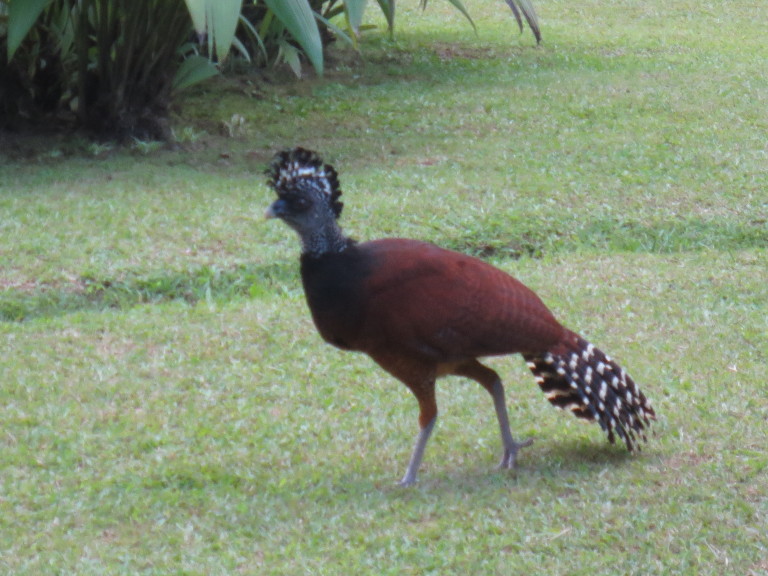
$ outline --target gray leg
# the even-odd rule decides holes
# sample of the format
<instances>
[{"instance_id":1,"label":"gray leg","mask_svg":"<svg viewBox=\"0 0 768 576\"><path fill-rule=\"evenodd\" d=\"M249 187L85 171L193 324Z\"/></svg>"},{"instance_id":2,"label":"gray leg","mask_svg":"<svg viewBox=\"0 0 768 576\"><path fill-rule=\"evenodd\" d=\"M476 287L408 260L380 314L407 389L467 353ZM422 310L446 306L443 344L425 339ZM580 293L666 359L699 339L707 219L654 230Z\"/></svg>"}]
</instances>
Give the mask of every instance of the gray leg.
<instances>
[{"instance_id":1,"label":"gray leg","mask_svg":"<svg viewBox=\"0 0 768 576\"><path fill-rule=\"evenodd\" d=\"M533 442L532 438L519 443L514 441L511 433L508 415L505 400L504 388L499 378L497 376L492 385L488 389L493 399L499 425L504 451L502 459L500 463L500 468L507 469L511 469L515 467L517 453L520 448L530 446Z\"/></svg>"},{"instance_id":2,"label":"gray leg","mask_svg":"<svg viewBox=\"0 0 768 576\"><path fill-rule=\"evenodd\" d=\"M399 484L402 486L409 486L415 483L417 479L417 473L423 458L425 448L438 417L434 416L424 427L420 429L406 472Z\"/></svg>"},{"instance_id":3,"label":"gray leg","mask_svg":"<svg viewBox=\"0 0 768 576\"><path fill-rule=\"evenodd\" d=\"M532 438L518 443L514 440L511 434L508 414L505 399L504 389L501 380L496 372L474 360L455 368L454 374L470 378L481 384L492 396L500 430L504 452L500 464L500 468L510 469L515 467L517 454L520 448L530 446L533 442Z\"/></svg>"},{"instance_id":4,"label":"gray leg","mask_svg":"<svg viewBox=\"0 0 768 576\"><path fill-rule=\"evenodd\" d=\"M399 484L403 486L413 485L417 479L417 474L424 455L425 449L437 418L438 413L435 394L436 367L434 363L412 358L406 353L393 349L379 350L369 353L374 360L384 369L406 385L414 395L419 405L419 432L406 472Z\"/></svg>"}]
</instances>

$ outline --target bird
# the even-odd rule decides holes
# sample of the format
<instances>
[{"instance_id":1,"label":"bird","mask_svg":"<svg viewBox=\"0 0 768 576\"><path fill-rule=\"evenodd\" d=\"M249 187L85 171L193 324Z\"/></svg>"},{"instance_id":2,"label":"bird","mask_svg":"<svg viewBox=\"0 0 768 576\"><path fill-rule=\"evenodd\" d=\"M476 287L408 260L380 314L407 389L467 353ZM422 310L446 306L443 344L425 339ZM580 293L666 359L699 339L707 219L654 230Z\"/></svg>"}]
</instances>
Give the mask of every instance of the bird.
<instances>
[{"instance_id":1,"label":"bird","mask_svg":"<svg viewBox=\"0 0 768 576\"><path fill-rule=\"evenodd\" d=\"M532 440L515 441L511 433L504 388L498 373L480 361L486 358L520 353L550 403L584 420L598 422L612 444L619 438L630 452L638 450L656 416L650 402L624 369L586 339L560 324L538 296L514 277L482 260L418 240L393 237L360 242L346 235L338 222L343 207L338 172L314 151L298 147L277 152L266 171L268 182L278 198L267 207L264 217L280 219L297 233L301 242L300 273L306 300L316 328L325 341L342 350L362 352L410 389L419 405L418 434L401 485L414 485L438 412L435 393L436 379L450 374L477 381L492 397L504 451L499 467L514 469L520 449L531 445Z\"/></svg>"}]
</instances>

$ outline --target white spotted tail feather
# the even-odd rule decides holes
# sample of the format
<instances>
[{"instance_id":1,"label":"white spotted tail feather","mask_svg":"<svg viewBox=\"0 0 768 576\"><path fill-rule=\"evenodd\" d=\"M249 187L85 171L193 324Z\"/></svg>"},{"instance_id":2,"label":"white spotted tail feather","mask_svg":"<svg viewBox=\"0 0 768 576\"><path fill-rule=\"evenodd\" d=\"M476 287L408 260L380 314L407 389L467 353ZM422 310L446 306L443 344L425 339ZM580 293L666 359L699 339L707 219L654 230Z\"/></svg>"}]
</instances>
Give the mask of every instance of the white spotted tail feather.
<instances>
[{"instance_id":1,"label":"white spotted tail feather","mask_svg":"<svg viewBox=\"0 0 768 576\"><path fill-rule=\"evenodd\" d=\"M629 451L639 450L637 436L647 441L646 431L656 416L650 403L626 371L600 350L574 333L569 332L565 340L542 355L524 355L526 362L549 401L558 408L572 411L575 416L599 423L608 436L609 442L614 443L616 434L623 440Z\"/></svg>"}]
</instances>

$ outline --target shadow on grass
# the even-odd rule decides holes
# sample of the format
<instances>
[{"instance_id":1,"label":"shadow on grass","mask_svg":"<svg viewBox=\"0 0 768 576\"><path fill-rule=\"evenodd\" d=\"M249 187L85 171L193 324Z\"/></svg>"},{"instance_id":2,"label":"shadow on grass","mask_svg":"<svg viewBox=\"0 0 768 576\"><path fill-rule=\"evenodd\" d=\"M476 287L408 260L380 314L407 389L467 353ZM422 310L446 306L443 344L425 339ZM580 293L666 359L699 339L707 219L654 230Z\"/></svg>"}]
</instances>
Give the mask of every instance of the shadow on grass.
<instances>
[{"instance_id":1,"label":"shadow on grass","mask_svg":"<svg viewBox=\"0 0 768 576\"><path fill-rule=\"evenodd\" d=\"M265 298L282 291L287 286L298 286L296 263L287 261L266 265L245 265L227 269L206 266L182 272L160 274L149 276L129 276L119 279L102 279L85 276L74 283L56 287L41 286L30 289L13 289L0 292L0 322L20 322L40 318L53 317L80 311L101 311L111 309L125 310L139 305L178 301L194 304L200 301L225 301L240 297L256 299Z\"/></svg>"},{"instance_id":2,"label":"shadow on grass","mask_svg":"<svg viewBox=\"0 0 768 576\"><path fill-rule=\"evenodd\" d=\"M494 462L490 462L486 469L474 468L459 469L439 475L438 471L433 472L431 482L424 478L425 483L433 484L442 490L452 484L461 490L470 490L478 488L505 487L512 488L542 482L559 482L558 478L571 478L575 475L588 479L601 473L607 468L619 468L637 458L621 446L593 440L575 439L545 443L543 439L520 453L517 468L513 470L501 470Z\"/></svg>"},{"instance_id":3,"label":"shadow on grass","mask_svg":"<svg viewBox=\"0 0 768 576\"><path fill-rule=\"evenodd\" d=\"M327 480L336 490L351 494L360 494L375 491L392 497L396 499L418 497L422 494L468 494L506 490L526 489L538 486L561 486L565 488L572 486L576 477L590 484L607 470L618 470L644 456L645 452L633 455L621 446L597 440L574 439L546 445L542 441L538 453L535 445L521 453L517 468L513 470L503 470L498 467L496 459L466 458L464 462L452 466L427 459L420 471L418 483L413 487L402 487L398 483L402 470L398 468L390 474L375 478L362 474L346 472L340 469L332 473L333 478ZM308 488L296 486L297 491Z\"/></svg>"},{"instance_id":4,"label":"shadow on grass","mask_svg":"<svg viewBox=\"0 0 768 576\"><path fill-rule=\"evenodd\" d=\"M583 250L590 251L664 254L701 251L711 249L732 251L768 248L768 229L760 219L749 223L719 223L694 219L671 222L644 223L633 221L593 220L577 229L567 222L521 220L509 222L507 227L497 219L492 222L478 222L476 226L458 235L435 239L439 245L482 258L538 258L542 255ZM265 265L245 265L227 269L205 266L180 272L167 272L149 276L129 276L119 279L106 279L84 276L74 283L56 287L45 286L9 289L0 293L0 321L17 322L87 310L127 309L138 305L177 301L194 304L200 301L224 301L239 297L262 298L287 290L294 290L300 285L296 263L292 259Z\"/></svg>"},{"instance_id":5,"label":"shadow on grass","mask_svg":"<svg viewBox=\"0 0 768 576\"><path fill-rule=\"evenodd\" d=\"M654 222L650 223L631 221L619 222L608 220L597 220L590 222L577 234L578 242L584 245L626 252L667 253L687 252L711 249L724 250L741 250L768 247L768 229L764 220L756 220L746 223L707 221L700 219L686 219L688 220Z\"/></svg>"},{"instance_id":6,"label":"shadow on grass","mask_svg":"<svg viewBox=\"0 0 768 576\"><path fill-rule=\"evenodd\" d=\"M587 221L580 227L576 227L570 222L551 219L538 221L528 219L503 222L497 218L492 222L481 222L457 236L449 236L438 242L445 247L484 258L506 258L517 259L523 257L539 258L546 254L584 250L598 250L608 252L618 252L666 254L707 250L742 250L768 248L768 228L763 220L758 220L748 223L721 223L696 219L673 221L646 222L599 219Z\"/></svg>"}]
</instances>

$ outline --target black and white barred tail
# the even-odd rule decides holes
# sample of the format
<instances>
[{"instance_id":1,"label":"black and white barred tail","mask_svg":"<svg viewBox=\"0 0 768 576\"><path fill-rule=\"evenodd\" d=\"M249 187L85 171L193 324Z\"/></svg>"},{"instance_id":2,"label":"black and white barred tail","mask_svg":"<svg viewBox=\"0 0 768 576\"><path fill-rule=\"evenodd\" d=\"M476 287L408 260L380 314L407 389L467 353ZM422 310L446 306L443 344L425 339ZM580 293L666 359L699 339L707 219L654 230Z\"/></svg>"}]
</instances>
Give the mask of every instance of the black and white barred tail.
<instances>
[{"instance_id":1,"label":"black and white barred tail","mask_svg":"<svg viewBox=\"0 0 768 576\"><path fill-rule=\"evenodd\" d=\"M574 333L570 333L564 341L542 355L524 355L526 362L549 401L558 408L572 411L575 416L592 421L596 420L607 434L610 442L614 444L616 434L623 440L630 452L638 448L637 436L647 442L646 431L656 416L650 403L626 371L600 350Z\"/></svg>"}]
</instances>

